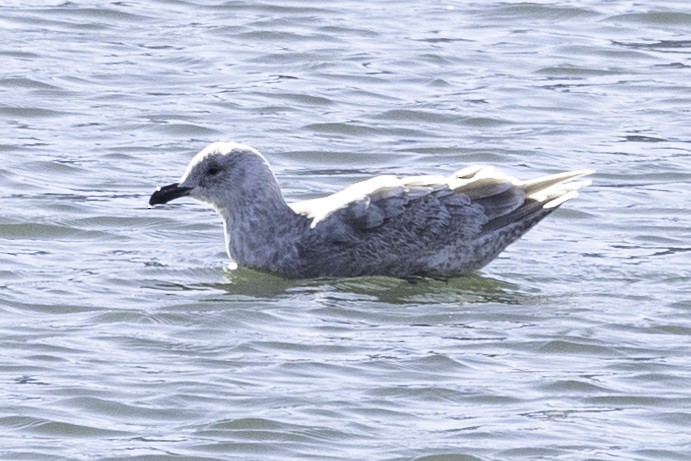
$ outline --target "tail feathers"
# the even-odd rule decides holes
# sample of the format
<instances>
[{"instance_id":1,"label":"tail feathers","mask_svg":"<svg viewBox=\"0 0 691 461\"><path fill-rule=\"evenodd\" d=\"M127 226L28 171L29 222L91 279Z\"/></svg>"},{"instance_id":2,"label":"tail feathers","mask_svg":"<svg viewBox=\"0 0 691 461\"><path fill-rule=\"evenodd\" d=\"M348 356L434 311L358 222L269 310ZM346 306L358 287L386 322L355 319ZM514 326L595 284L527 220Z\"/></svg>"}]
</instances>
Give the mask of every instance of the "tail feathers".
<instances>
[{"instance_id":1,"label":"tail feathers","mask_svg":"<svg viewBox=\"0 0 691 461\"><path fill-rule=\"evenodd\" d=\"M525 195L522 204L506 214L498 216L486 223L483 227L483 233L488 233L506 228L515 229L520 234L524 233L548 214L565 202L578 196L578 190L590 184L590 180L573 181L573 180L593 173L593 170L580 170L552 175L517 183L516 187L522 190Z\"/></svg>"},{"instance_id":2,"label":"tail feathers","mask_svg":"<svg viewBox=\"0 0 691 461\"><path fill-rule=\"evenodd\" d=\"M573 181L573 180L593 173L593 170L579 170L577 171L567 172L543 177L528 181L521 182L517 185L525 192L527 199L531 199L543 203L543 208L555 208L567 201L578 196L578 190L589 185L591 180Z\"/></svg>"}]
</instances>

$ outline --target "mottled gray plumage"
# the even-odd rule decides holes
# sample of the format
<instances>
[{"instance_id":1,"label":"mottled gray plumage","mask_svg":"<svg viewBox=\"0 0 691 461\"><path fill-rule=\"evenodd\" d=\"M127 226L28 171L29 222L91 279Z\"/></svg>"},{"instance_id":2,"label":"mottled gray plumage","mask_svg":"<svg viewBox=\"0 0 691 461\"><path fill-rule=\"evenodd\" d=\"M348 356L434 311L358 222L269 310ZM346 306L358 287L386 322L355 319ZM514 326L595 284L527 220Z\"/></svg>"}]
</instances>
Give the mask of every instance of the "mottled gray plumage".
<instances>
[{"instance_id":1,"label":"mottled gray plumage","mask_svg":"<svg viewBox=\"0 0 691 461\"><path fill-rule=\"evenodd\" d=\"M563 173L523 182L487 167L468 167L448 176L420 176L410 177L380 176L358 183L330 196L287 204L265 158L251 147L233 143L213 143L195 156L179 183L159 188L150 199L151 206L187 195L211 204L223 217L228 255L238 265L269 271L293 278L333 276L386 275L404 277L419 275L438 276L460 275L481 268L563 202L577 196L577 190L589 184L588 180L572 181L591 172L586 170Z\"/></svg>"}]
</instances>

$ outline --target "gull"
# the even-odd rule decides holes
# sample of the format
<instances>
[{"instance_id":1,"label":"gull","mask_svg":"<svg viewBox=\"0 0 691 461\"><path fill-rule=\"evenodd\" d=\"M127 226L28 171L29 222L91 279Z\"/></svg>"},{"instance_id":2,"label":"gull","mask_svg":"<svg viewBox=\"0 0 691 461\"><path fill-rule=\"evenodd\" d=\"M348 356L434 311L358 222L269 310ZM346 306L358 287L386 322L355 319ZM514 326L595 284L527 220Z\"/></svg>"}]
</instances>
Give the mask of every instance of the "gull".
<instances>
[{"instance_id":1,"label":"gull","mask_svg":"<svg viewBox=\"0 0 691 461\"><path fill-rule=\"evenodd\" d=\"M187 196L210 204L223 218L226 247L232 267L247 267L270 272L289 278L345 277L378 275L405 278L421 276L445 278L465 275L484 267L509 245L565 202L577 196L578 190L590 184L589 180L575 180L593 172L589 170L569 171L523 182L486 166L470 166L447 176L430 175L399 177L391 175L376 176L324 197L290 203L286 201L266 158L254 148L234 142L215 142L194 156L179 182L158 188L148 201L151 207Z\"/></svg>"}]
</instances>

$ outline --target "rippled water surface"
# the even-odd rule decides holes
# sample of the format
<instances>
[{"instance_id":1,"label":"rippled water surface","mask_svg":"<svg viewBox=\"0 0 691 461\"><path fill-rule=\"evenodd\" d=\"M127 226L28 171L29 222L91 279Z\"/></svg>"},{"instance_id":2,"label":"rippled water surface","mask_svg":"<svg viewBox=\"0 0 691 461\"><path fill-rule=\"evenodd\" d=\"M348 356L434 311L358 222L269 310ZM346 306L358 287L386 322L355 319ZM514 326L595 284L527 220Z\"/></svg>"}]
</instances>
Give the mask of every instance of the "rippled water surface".
<instances>
[{"instance_id":1,"label":"rippled water surface","mask_svg":"<svg viewBox=\"0 0 691 461\"><path fill-rule=\"evenodd\" d=\"M11 0L0 5L0 204L0 458L10 460L507 460L691 460L691 217L688 200L691 178L691 8L686 1L469 2L227 1L75 2ZM467 164L488 163L523 178L577 167L597 169L593 184L477 275L447 281L374 278L291 281L245 269L227 274L220 220L210 209L189 200L150 210L145 205L155 186L176 180L193 154L213 140L249 142L268 156L289 200L315 197L376 174L446 174Z\"/></svg>"}]
</instances>

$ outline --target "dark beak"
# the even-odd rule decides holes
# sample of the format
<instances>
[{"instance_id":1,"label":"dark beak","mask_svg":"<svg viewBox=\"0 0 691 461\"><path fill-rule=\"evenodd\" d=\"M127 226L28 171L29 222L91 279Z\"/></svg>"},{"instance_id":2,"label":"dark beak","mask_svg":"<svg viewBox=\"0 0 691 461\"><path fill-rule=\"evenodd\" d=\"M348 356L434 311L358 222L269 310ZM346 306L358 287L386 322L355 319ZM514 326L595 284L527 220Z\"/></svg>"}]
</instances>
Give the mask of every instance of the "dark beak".
<instances>
[{"instance_id":1,"label":"dark beak","mask_svg":"<svg viewBox=\"0 0 691 461\"><path fill-rule=\"evenodd\" d=\"M168 202L181 197L187 196L193 188L189 187L181 187L177 182L166 186L160 187L152 194L149 201L149 205L151 206L168 203Z\"/></svg>"}]
</instances>

